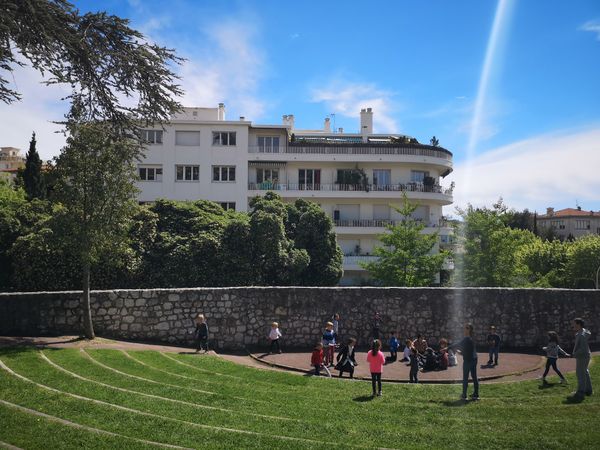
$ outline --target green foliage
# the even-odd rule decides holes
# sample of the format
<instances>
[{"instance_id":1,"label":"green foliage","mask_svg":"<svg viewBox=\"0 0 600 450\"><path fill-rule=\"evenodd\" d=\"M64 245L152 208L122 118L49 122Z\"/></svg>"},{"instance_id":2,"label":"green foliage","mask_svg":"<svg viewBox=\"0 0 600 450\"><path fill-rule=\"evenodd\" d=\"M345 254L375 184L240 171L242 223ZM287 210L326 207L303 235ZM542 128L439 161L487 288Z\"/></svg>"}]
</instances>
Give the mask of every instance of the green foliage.
<instances>
[{"instance_id":1,"label":"green foliage","mask_svg":"<svg viewBox=\"0 0 600 450\"><path fill-rule=\"evenodd\" d=\"M500 200L492 209L484 208L474 208L470 205L464 210L459 210L463 223L458 246L463 249L457 256L457 272L456 276L457 284L468 286L520 286L527 281L526 270L518 256L519 249L523 246L534 242L536 238L530 231L509 228L505 225L507 209Z\"/></svg>"},{"instance_id":2,"label":"green foliage","mask_svg":"<svg viewBox=\"0 0 600 450\"><path fill-rule=\"evenodd\" d=\"M567 255L568 253L567 272L574 287L589 288L600 288L600 286L595 286L597 270L600 266L600 236L596 235L586 235L574 241L568 245Z\"/></svg>"},{"instance_id":3,"label":"green foliage","mask_svg":"<svg viewBox=\"0 0 600 450\"><path fill-rule=\"evenodd\" d=\"M26 158L25 167L22 174L23 186L29 199L37 198L44 199L47 194L44 177L42 173L42 162L36 149L36 143L35 134L33 132Z\"/></svg>"},{"instance_id":4,"label":"green foliage","mask_svg":"<svg viewBox=\"0 0 600 450\"><path fill-rule=\"evenodd\" d=\"M444 251L434 254L430 253L438 241L438 234L423 234L424 224L418 222L411 217L418 205L411 205L405 195L402 208L393 208L404 218L399 224L386 226L389 232L378 236L383 245L375 248L374 253L380 259L376 261L361 264L377 280L385 286L431 286L435 281L435 276L441 271L444 261L449 255Z\"/></svg>"},{"instance_id":5,"label":"green foliage","mask_svg":"<svg viewBox=\"0 0 600 450\"><path fill-rule=\"evenodd\" d=\"M548 241L539 238L521 247L518 251L518 258L528 271L527 278L529 285L536 287L571 287L567 271L568 253L569 244L556 240Z\"/></svg>"}]
</instances>

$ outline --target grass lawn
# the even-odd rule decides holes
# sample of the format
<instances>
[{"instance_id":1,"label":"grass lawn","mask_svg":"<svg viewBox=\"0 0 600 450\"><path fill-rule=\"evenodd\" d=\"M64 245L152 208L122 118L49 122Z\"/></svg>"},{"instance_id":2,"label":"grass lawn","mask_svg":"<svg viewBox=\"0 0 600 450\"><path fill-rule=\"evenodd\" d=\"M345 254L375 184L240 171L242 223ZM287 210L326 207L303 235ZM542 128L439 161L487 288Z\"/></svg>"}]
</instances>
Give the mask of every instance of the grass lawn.
<instances>
[{"instance_id":1,"label":"grass lawn","mask_svg":"<svg viewBox=\"0 0 600 450\"><path fill-rule=\"evenodd\" d=\"M460 385L412 385L384 384L382 397L372 399L370 383L303 376L239 366L216 357L140 351L62 349L58 350L0 349L0 449L3 443L26 449L87 448L261 448L436 448L523 448L529 449L600 448L600 398L597 393L578 404L565 401L577 382L569 375L570 387L560 386L557 379L550 378L551 386L542 389L537 381L481 385L481 401L466 403L459 401ZM600 361L597 357L591 367L593 381L600 384Z\"/></svg>"}]
</instances>

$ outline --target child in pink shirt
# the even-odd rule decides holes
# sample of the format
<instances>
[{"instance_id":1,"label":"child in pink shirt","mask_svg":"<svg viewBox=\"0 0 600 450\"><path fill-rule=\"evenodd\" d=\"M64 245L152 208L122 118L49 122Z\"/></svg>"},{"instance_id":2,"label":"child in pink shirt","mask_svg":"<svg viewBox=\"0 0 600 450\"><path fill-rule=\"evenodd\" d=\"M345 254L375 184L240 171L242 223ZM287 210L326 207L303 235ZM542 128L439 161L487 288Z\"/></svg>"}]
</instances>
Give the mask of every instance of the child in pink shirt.
<instances>
[{"instance_id":1,"label":"child in pink shirt","mask_svg":"<svg viewBox=\"0 0 600 450\"><path fill-rule=\"evenodd\" d=\"M381 347L381 342L379 339L375 339L372 345L372 349L368 352L367 357L367 361L369 364L371 374L372 382L373 397L377 395L377 396L381 396L382 391L382 387L381 378L383 367L385 363L385 358L384 354L380 351ZM376 393L376 386L378 390Z\"/></svg>"}]
</instances>

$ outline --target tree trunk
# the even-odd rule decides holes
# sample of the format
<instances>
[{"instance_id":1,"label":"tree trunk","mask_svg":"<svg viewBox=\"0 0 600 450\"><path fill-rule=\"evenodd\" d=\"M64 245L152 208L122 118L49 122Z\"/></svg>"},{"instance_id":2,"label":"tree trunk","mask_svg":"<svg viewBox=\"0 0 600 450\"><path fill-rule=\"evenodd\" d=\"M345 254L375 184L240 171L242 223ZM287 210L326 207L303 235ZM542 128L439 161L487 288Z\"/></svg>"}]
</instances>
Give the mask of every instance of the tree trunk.
<instances>
[{"instance_id":1,"label":"tree trunk","mask_svg":"<svg viewBox=\"0 0 600 450\"><path fill-rule=\"evenodd\" d=\"M83 266L83 294L82 298L83 314L83 326L84 336L88 339L94 339L95 337L92 320L91 314L90 297L90 265L87 261Z\"/></svg>"}]
</instances>

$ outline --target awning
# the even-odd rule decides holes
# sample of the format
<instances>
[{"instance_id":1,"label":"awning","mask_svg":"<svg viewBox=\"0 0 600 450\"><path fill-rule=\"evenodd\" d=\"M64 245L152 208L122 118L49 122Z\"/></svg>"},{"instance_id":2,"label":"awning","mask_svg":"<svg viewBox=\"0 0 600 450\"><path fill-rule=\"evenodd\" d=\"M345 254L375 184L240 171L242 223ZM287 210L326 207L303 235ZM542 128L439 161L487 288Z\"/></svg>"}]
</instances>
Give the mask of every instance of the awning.
<instances>
[{"instance_id":1,"label":"awning","mask_svg":"<svg viewBox=\"0 0 600 450\"><path fill-rule=\"evenodd\" d=\"M286 161L249 161L249 166L260 167L268 167L266 168L275 167L285 167L287 163Z\"/></svg>"}]
</instances>

